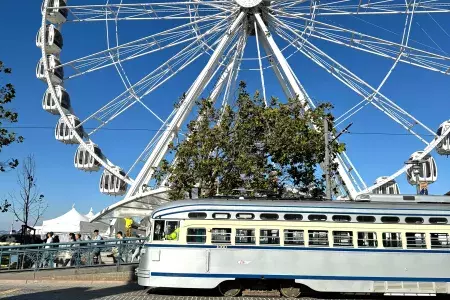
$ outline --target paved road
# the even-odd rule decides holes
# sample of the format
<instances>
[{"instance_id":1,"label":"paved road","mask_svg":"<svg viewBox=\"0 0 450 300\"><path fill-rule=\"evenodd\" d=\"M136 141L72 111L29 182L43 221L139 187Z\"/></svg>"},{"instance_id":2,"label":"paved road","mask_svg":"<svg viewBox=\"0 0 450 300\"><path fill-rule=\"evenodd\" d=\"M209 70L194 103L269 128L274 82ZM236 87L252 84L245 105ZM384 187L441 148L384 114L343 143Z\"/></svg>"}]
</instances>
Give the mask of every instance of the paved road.
<instances>
[{"instance_id":1,"label":"paved road","mask_svg":"<svg viewBox=\"0 0 450 300\"><path fill-rule=\"evenodd\" d=\"M54 284L56 285L29 284L18 286L0 284L0 299L19 300L79 300L84 299L89 300L93 299L114 300L198 300L279 300L284 298L266 298L260 297L248 298L227 298L219 297L214 291L194 290L178 290L144 289L134 284L117 286L113 285L85 286L68 285ZM327 299L355 299L359 300L378 299L382 299L384 297L356 296L329 294L319 294L301 297L301 300L308 300L312 299L316 300ZM389 297L388 299L407 299L405 298Z\"/></svg>"}]
</instances>

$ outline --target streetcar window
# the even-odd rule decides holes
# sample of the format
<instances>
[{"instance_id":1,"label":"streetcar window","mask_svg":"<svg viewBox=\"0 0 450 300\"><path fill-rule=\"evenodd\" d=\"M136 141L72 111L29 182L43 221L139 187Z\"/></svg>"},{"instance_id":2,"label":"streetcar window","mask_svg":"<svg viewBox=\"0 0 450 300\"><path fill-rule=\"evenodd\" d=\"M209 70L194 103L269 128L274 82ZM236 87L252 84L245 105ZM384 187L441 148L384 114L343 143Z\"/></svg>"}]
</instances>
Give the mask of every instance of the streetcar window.
<instances>
[{"instance_id":1,"label":"streetcar window","mask_svg":"<svg viewBox=\"0 0 450 300\"><path fill-rule=\"evenodd\" d=\"M358 247L376 248L378 245L377 236L375 232L358 232L358 238L357 243L358 241Z\"/></svg>"},{"instance_id":2,"label":"streetcar window","mask_svg":"<svg viewBox=\"0 0 450 300\"><path fill-rule=\"evenodd\" d=\"M248 213L238 213L236 216L237 219L254 219L254 214Z\"/></svg>"},{"instance_id":3,"label":"streetcar window","mask_svg":"<svg viewBox=\"0 0 450 300\"><path fill-rule=\"evenodd\" d=\"M383 223L399 223L400 219L398 217L388 216L384 216L380 218Z\"/></svg>"},{"instance_id":4,"label":"streetcar window","mask_svg":"<svg viewBox=\"0 0 450 300\"><path fill-rule=\"evenodd\" d=\"M279 245L280 243L279 230L269 229L261 229L260 232L260 244L264 244Z\"/></svg>"},{"instance_id":5,"label":"streetcar window","mask_svg":"<svg viewBox=\"0 0 450 300\"><path fill-rule=\"evenodd\" d=\"M236 244L255 244L256 240L255 239L255 229L236 229L235 245Z\"/></svg>"},{"instance_id":6,"label":"streetcar window","mask_svg":"<svg viewBox=\"0 0 450 300\"><path fill-rule=\"evenodd\" d=\"M299 214L285 214L284 217L285 220L292 220L301 221L303 219L303 215Z\"/></svg>"},{"instance_id":7,"label":"streetcar window","mask_svg":"<svg viewBox=\"0 0 450 300\"><path fill-rule=\"evenodd\" d=\"M163 240L164 234L165 225L165 221L163 220L156 220L154 224L154 231L153 240Z\"/></svg>"},{"instance_id":8,"label":"streetcar window","mask_svg":"<svg viewBox=\"0 0 450 300\"><path fill-rule=\"evenodd\" d=\"M327 220L327 216L325 215L309 215L308 218L310 221L325 221Z\"/></svg>"},{"instance_id":9,"label":"streetcar window","mask_svg":"<svg viewBox=\"0 0 450 300\"><path fill-rule=\"evenodd\" d=\"M422 224L424 221L424 219L420 217L406 217L405 220L406 223L415 224Z\"/></svg>"},{"instance_id":10,"label":"streetcar window","mask_svg":"<svg viewBox=\"0 0 450 300\"><path fill-rule=\"evenodd\" d=\"M304 231L302 230L297 230L285 229L284 232L284 244L289 246L292 245L304 245Z\"/></svg>"},{"instance_id":11,"label":"streetcar window","mask_svg":"<svg viewBox=\"0 0 450 300\"><path fill-rule=\"evenodd\" d=\"M431 247L433 249L446 248L450 248L450 237L448 233L430 233Z\"/></svg>"},{"instance_id":12,"label":"streetcar window","mask_svg":"<svg viewBox=\"0 0 450 300\"><path fill-rule=\"evenodd\" d=\"M188 217L191 219L206 219L207 215L205 212L192 212L188 214Z\"/></svg>"},{"instance_id":13,"label":"streetcar window","mask_svg":"<svg viewBox=\"0 0 450 300\"><path fill-rule=\"evenodd\" d=\"M425 233L414 233L408 232L405 234L406 238L406 244L407 248L426 248L427 246L426 247Z\"/></svg>"},{"instance_id":14,"label":"streetcar window","mask_svg":"<svg viewBox=\"0 0 450 300\"><path fill-rule=\"evenodd\" d=\"M353 247L353 232L349 231L333 231L333 245L339 247Z\"/></svg>"},{"instance_id":15,"label":"streetcar window","mask_svg":"<svg viewBox=\"0 0 450 300\"><path fill-rule=\"evenodd\" d=\"M174 221L156 220L155 222L154 229L154 233L153 240L178 240L179 238L179 230L177 230L179 227L179 221Z\"/></svg>"},{"instance_id":16,"label":"streetcar window","mask_svg":"<svg viewBox=\"0 0 450 300\"><path fill-rule=\"evenodd\" d=\"M329 246L328 235L328 231L324 231L312 230L310 231L308 231L309 237L309 245L312 246Z\"/></svg>"},{"instance_id":17,"label":"streetcar window","mask_svg":"<svg viewBox=\"0 0 450 300\"><path fill-rule=\"evenodd\" d=\"M188 228L187 231L187 243L205 243L206 241L206 229L204 228Z\"/></svg>"},{"instance_id":18,"label":"streetcar window","mask_svg":"<svg viewBox=\"0 0 450 300\"><path fill-rule=\"evenodd\" d=\"M383 247L388 248L402 248L402 242L401 233L395 233L389 232L391 233L383 233L382 235L383 243Z\"/></svg>"},{"instance_id":19,"label":"streetcar window","mask_svg":"<svg viewBox=\"0 0 450 300\"><path fill-rule=\"evenodd\" d=\"M214 213L213 216L214 219L230 219L231 215L228 213Z\"/></svg>"},{"instance_id":20,"label":"streetcar window","mask_svg":"<svg viewBox=\"0 0 450 300\"><path fill-rule=\"evenodd\" d=\"M349 222L351 221L351 217L348 215L334 215L332 218L333 221L338 222Z\"/></svg>"},{"instance_id":21,"label":"streetcar window","mask_svg":"<svg viewBox=\"0 0 450 300\"><path fill-rule=\"evenodd\" d=\"M211 236L212 234L211 241L213 243L231 243L231 228L213 228L211 231Z\"/></svg>"},{"instance_id":22,"label":"streetcar window","mask_svg":"<svg viewBox=\"0 0 450 300\"><path fill-rule=\"evenodd\" d=\"M358 222L365 223L374 223L376 220L377 219L373 216L357 216L357 218L356 218Z\"/></svg>"},{"instance_id":23,"label":"streetcar window","mask_svg":"<svg viewBox=\"0 0 450 300\"><path fill-rule=\"evenodd\" d=\"M433 218L429 218L429 223L434 224L447 224L447 218L439 217L431 217Z\"/></svg>"},{"instance_id":24,"label":"streetcar window","mask_svg":"<svg viewBox=\"0 0 450 300\"><path fill-rule=\"evenodd\" d=\"M279 217L278 214L263 213L261 214L260 215L260 219L263 220L278 220Z\"/></svg>"}]
</instances>

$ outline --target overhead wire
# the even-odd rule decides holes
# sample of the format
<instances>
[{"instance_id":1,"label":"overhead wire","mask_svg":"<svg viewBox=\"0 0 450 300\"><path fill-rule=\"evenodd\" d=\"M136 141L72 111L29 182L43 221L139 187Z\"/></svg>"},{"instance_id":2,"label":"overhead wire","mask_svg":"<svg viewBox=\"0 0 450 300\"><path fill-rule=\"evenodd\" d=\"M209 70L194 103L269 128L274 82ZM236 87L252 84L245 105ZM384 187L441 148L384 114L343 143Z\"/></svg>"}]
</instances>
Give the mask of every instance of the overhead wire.
<instances>
[{"instance_id":1,"label":"overhead wire","mask_svg":"<svg viewBox=\"0 0 450 300\"><path fill-rule=\"evenodd\" d=\"M414 134L408 133L381 132L363 132L351 131L347 131L343 134L356 135L374 135L397 136L415 136ZM159 132L163 132L167 129L160 129L138 128L101 128L100 131L136 131ZM48 126L37 126L32 125L28 126L4 126L1 128L8 129L27 129L48 130L54 130L56 127ZM422 136L435 137L435 135L429 134L421 134ZM180 129L179 132L188 132L188 130L184 129ZM96 129L92 127L93 128L84 128L87 129Z\"/></svg>"}]
</instances>

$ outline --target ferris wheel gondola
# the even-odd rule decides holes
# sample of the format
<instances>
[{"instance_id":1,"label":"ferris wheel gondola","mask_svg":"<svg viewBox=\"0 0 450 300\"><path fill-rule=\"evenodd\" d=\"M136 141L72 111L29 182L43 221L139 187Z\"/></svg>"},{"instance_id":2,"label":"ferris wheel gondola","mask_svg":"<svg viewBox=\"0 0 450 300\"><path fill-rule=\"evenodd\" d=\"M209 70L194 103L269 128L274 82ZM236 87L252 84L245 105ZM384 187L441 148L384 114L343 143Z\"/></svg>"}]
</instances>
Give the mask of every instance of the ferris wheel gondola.
<instances>
[{"instance_id":1,"label":"ferris wheel gondola","mask_svg":"<svg viewBox=\"0 0 450 300\"><path fill-rule=\"evenodd\" d=\"M235 0L231 1L209 0L166 1L147 3L132 1L43 0L42 23L36 39L37 46L41 48L42 56L36 70L37 77L49 85L43 100L43 108L50 113L62 115L55 129L55 139L68 144L79 144L74 160L75 168L86 171L97 171L104 168L100 181L100 191L105 194L134 199L155 189L154 171L165 157L177 131L192 118L194 102L201 96L209 97L216 107L231 102L240 75L246 72L256 71L261 85L261 93L266 100L269 87L265 74L272 71L287 98L298 98L307 109L315 106L291 63L293 58L301 55L351 89L363 100L335 119L338 126L368 106L373 107L390 118L410 135L426 145L424 149L415 153L413 160L426 160L419 179L431 183L437 179L437 165L429 153L435 149L441 155L450 155L450 121L443 122L437 133L380 91L398 65L404 64L424 70L447 74L450 67L450 58L445 54L432 52L430 47L422 49L410 43L414 16L450 15L450 9L440 0L425 4L418 2L411 6L399 0L375 3L360 12L358 4L323 0L295 1ZM93 141L102 128L127 112L134 105L140 105L162 125L128 169L114 164L105 155L106 147L101 148ZM117 72L125 90L88 115L75 115L72 108L76 100L71 101L63 85L101 70ZM410 176L411 165L404 166L390 176L379 177L372 186L366 184L347 154L343 151L334 162L339 168L333 176L333 185L337 191L336 198L347 199L368 192L398 194L400 190L395 178L406 172L410 183L416 180ZM381 83L370 84L345 66L330 50L335 46L345 47L392 62ZM185 68L199 62L199 57L206 57L207 61L190 87L180 87L181 102L177 102L173 111L163 115L154 109L162 102L156 101L150 105L144 99L173 78L180 75ZM400 38L393 40L363 32L356 26L350 27L357 9L359 18L370 16L374 19L395 17L404 18L398 31ZM88 27L105 26L106 48L98 38L89 40L89 47L84 48L80 45L60 57L63 46L62 27L76 30L79 23ZM127 63L152 55L159 55L160 63L139 80L131 81L127 72ZM143 32L132 30L133 21L153 22L148 35L135 38ZM346 27L328 19L337 17L350 19ZM70 88L80 94L87 89L83 86L77 91L75 82ZM95 125L89 133L84 131L87 123ZM73 37L68 36L65 40L65 52ZM318 41L334 45L325 50ZM95 52L91 50L96 43L104 48ZM84 101L83 106L94 105L94 101ZM133 68L146 68L146 64L136 64ZM255 42L253 49L247 45L250 39ZM101 101L100 95L96 95L95 101ZM424 136L432 135L429 142ZM94 82L84 81L91 84L98 89ZM91 51L81 55L82 50ZM158 22L167 23L158 27ZM131 32L130 37L121 38Z\"/></svg>"},{"instance_id":2,"label":"ferris wheel gondola","mask_svg":"<svg viewBox=\"0 0 450 300\"><path fill-rule=\"evenodd\" d=\"M65 90L62 86L59 85L55 86L56 100L56 102L50 91L51 90L47 89L43 97L42 104L43 109L48 112L55 115L59 114L58 105L55 103L57 102L64 112L69 114L71 111L70 97L66 90Z\"/></svg>"},{"instance_id":3,"label":"ferris wheel gondola","mask_svg":"<svg viewBox=\"0 0 450 300\"><path fill-rule=\"evenodd\" d=\"M45 45L45 49L46 53L53 54L59 54L61 51L63 47L63 39L62 35L58 29L52 24L48 24L50 25L46 25L45 36L45 41L43 41L42 30L40 29L37 34L36 41L36 46L40 48L44 45Z\"/></svg>"}]
</instances>

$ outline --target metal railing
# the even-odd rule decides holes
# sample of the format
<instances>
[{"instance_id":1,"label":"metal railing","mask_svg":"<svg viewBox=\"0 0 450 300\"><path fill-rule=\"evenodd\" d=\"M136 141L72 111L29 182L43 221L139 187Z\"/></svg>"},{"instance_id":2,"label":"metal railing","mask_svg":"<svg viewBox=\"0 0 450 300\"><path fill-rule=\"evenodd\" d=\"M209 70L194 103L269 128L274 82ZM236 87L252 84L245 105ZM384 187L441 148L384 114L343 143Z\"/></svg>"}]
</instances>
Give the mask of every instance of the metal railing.
<instances>
[{"instance_id":1,"label":"metal railing","mask_svg":"<svg viewBox=\"0 0 450 300\"><path fill-rule=\"evenodd\" d=\"M140 254L145 239L139 238L125 238L123 239L93 240L74 242L22 245L18 245L0 246L0 256L1 260L0 269L0 273L4 272L22 270L32 270L37 271L41 269L64 268L76 268L106 265L112 266L139 262Z\"/></svg>"}]
</instances>

